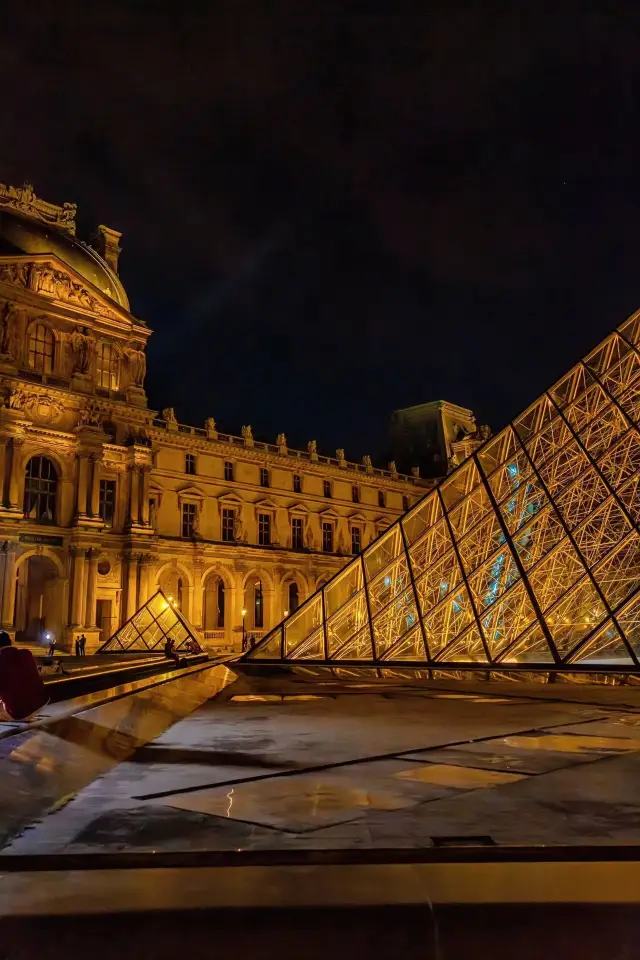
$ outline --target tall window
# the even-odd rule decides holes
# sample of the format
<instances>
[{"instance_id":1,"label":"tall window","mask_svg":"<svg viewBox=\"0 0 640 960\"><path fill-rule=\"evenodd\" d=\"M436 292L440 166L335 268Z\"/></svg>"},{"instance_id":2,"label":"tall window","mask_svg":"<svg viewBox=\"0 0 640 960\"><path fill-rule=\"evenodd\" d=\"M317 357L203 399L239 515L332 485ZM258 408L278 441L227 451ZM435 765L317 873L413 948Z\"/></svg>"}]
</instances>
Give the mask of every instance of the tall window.
<instances>
[{"instance_id":1,"label":"tall window","mask_svg":"<svg viewBox=\"0 0 640 960\"><path fill-rule=\"evenodd\" d=\"M196 459L195 455L189 453L185 455L185 473L189 475L196 475Z\"/></svg>"},{"instance_id":2,"label":"tall window","mask_svg":"<svg viewBox=\"0 0 640 960\"><path fill-rule=\"evenodd\" d=\"M156 517L157 505L156 498L154 497L149 499L149 522L151 527L155 529L156 525Z\"/></svg>"},{"instance_id":3,"label":"tall window","mask_svg":"<svg viewBox=\"0 0 640 960\"><path fill-rule=\"evenodd\" d=\"M264 487L269 487L269 472L267 468L263 467L260 470L260 485Z\"/></svg>"},{"instance_id":4,"label":"tall window","mask_svg":"<svg viewBox=\"0 0 640 960\"><path fill-rule=\"evenodd\" d=\"M333 553L333 523L329 522L322 522L322 548L324 552Z\"/></svg>"},{"instance_id":5,"label":"tall window","mask_svg":"<svg viewBox=\"0 0 640 960\"><path fill-rule=\"evenodd\" d=\"M233 482L234 478L234 465L232 461L225 461L224 468L224 477L225 481Z\"/></svg>"},{"instance_id":6,"label":"tall window","mask_svg":"<svg viewBox=\"0 0 640 960\"><path fill-rule=\"evenodd\" d=\"M255 582L254 591L254 627L260 629L264 627L264 614L263 591L262 584L259 580Z\"/></svg>"},{"instance_id":7,"label":"tall window","mask_svg":"<svg viewBox=\"0 0 640 960\"><path fill-rule=\"evenodd\" d=\"M294 493L302 493L302 477L298 474L293 474L293 489Z\"/></svg>"},{"instance_id":8,"label":"tall window","mask_svg":"<svg viewBox=\"0 0 640 960\"><path fill-rule=\"evenodd\" d=\"M380 490L378 492L378 506L381 508L385 508L386 506L385 494L384 491Z\"/></svg>"},{"instance_id":9,"label":"tall window","mask_svg":"<svg viewBox=\"0 0 640 960\"><path fill-rule=\"evenodd\" d=\"M183 580L179 577L177 581L177 587L176 596L178 608L182 610L183 602Z\"/></svg>"},{"instance_id":10,"label":"tall window","mask_svg":"<svg viewBox=\"0 0 640 960\"><path fill-rule=\"evenodd\" d=\"M56 470L52 461L45 457L37 456L30 459L27 464L25 478L24 511L25 518L41 523L55 523L57 489L58 480Z\"/></svg>"},{"instance_id":11,"label":"tall window","mask_svg":"<svg viewBox=\"0 0 640 960\"><path fill-rule=\"evenodd\" d=\"M323 495L327 498L331 498L332 494L331 481L324 479L323 482Z\"/></svg>"},{"instance_id":12,"label":"tall window","mask_svg":"<svg viewBox=\"0 0 640 960\"><path fill-rule=\"evenodd\" d=\"M101 479L99 490L99 515L103 522L106 528L112 528L114 522L116 495L116 480Z\"/></svg>"},{"instance_id":13,"label":"tall window","mask_svg":"<svg viewBox=\"0 0 640 960\"><path fill-rule=\"evenodd\" d=\"M351 545L353 554L359 554L361 551L361 529L357 526L353 526L351 529Z\"/></svg>"},{"instance_id":14,"label":"tall window","mask_svg":"<svg viewBox=\"0 0 640 960\"><path fill-rule=\"evenodd\" d=\"M303 537L303 517L292 517L291 522L291 545L293 549L302 549L304 544Z\"/></svg>"},{"instance_id":15,"label":"tall window","mask_svg":"<svg viewBox=\"0 0 640 960\"><path fill-rule=\"evenodd\" d=\"M270 545L271 541L271 515L267 513L258 513L258 545Z\"/></svg>"},{"instance_id":16,"label":"tall window","mask_svg":"<svg viewBox=\"0 0 640 960\"><path fill-rule=\"evenodd\" d=\"M289 584L288 593L288 607L289 613L293 613L299 607L299 593L298 584L294 581Z\"/></svg>"},{"instance_id":17,"label":"tall window","mask_svg":"<svg viewBox=\"0 0 640 960\"><path fill-rule=\"evenodd\" d=\"M225 625L225 591L224 582L219 578L217 588L217 624L218 628L223 628Z\"/></svg>"},{"instance_id":18,"label":"tall window","mask_svg":"<svg viewBox=\"0 0 640 960\"><path fill-rule=\"evenodd\" d=\"M197 508L197 504L188 502L182 504L182 536L190 539L193 535L196 518Z\"/></svg>"},{"instance_id":19,"label":"tall window","mask_svg":"<svg viewBox=\"0 0 640 960\"><path fill-rule=\"evenodd\" d=\"M118 356L113 346L109 343L105 342L101 342L98 347L97 358L97 379L98 387L105 389L117 391L119 387L119 361Z\"/></svg>"},{"instance_id":20,"label":"tall window","mask_svg":"<svg viewBox=\"0 0 640 960\"><path fill-rule=\"evenodd\" d=\"M403 511L405 512L409 510L409 499L407 495L403 495L402 500Z\"/></svg>"},{"instance_id":21,"label":"tall window","mask_svg":"<svg viewBox=\"0 0 640 960\"><path fill-rule=\"evenodd\" d=\"M54 337L50 328L43 324L38 323L32 330L29 341L29 365L34 371L46 374L52 373L54 364Z\"/></svg>"},{"instance_id":22,"label":"tall window","mask_svg":"<svg viewBox=\"0 0 640 960\"><path fill-rule=\"evenodd\" d=\"M235 538L234 534L235 518L235 511L230 508L222 508L222 541L227 542L233 542Z\"/></svg>"},{"instance_id":23,"label":"tall window","mask_svg":"<svg viewBox=\"0 0 640 960\"><path fill-rule=\"evenodd\" d=\"M352 501L357 504L360 500L360 498L359 489L357 485L353 485L352 488Z\"/></svg>"}]
</instances>

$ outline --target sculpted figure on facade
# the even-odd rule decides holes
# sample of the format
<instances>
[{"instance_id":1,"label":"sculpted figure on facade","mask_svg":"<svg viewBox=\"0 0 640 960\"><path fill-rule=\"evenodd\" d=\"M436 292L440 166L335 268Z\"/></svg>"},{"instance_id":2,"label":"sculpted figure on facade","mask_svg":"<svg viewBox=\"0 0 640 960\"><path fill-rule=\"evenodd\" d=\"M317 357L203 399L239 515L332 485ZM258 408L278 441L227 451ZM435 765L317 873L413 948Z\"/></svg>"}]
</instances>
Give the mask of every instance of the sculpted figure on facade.
<instances>
[{"instance_id":1,"label":"sculpted figure on facade","mask_svg":"<svg viewBox=\"0 0 640 960\"><path fill-rule=\"evenodd\" d=\"M367 470L372 469L372 461L370 456L368 455L364 455L362 459L362 463L363 465Z\"/></svg>"},{"instance_id":2,"label":"sculpted figure on facade","mask_svg":"<svg viewBox=\"0 0 640 960\"><path fill-rule=\"evenodd\" d=\"M342 462L345 461L345 452L343 448L337 448L336 451L336 459Z\"/></svg>"},{"instance_id":3,"label":"sculpted figure on facade","mask_svg":"<svg viewBox=\"0 0 640 960\"><path fill-rule=\"evenodd\" d=\"M177 424L177 420L174 408L170 407L162 409L162 419L168 424Z\"/></svg>"},{"instance_id":4,"label":"sculpted figure on facade","mask_svg":"<svg viewBox=\"0 0 640 960\"><path fill-rule=\"evenodd\" d=\"M7 408L14 410L23 410L27 399L27 395L22 391L12 387L9 387L4 398L4 403Z\"/></svg>"},{"instance_id":5,"label":"sculpted figure on facade","mask_svg":"<svg viewBox=\"0 0 640 960\"><path fill-rule=\"evenodd\" d=\"M484 442L489 439L492 435L492 431L489 425L484 424L479 427L478 432L479 439Z\"/></svg>"},{"instance_id":6,"label":"sculpted figure on facade","mask_svg":"<svg viewBox=\"0 0 640 960\"><path fill-rule=\"evenodd\" d=\"M18 263L3 264L0 268L0 280L4 282L25 286L29 286L29 281L31 265L27 263L22 262Z\"/></svg>"},{"instance_id":7,"label":"sculpted figure on facade","mask_svg":"<svg viewBox=\"0 0 640 960\"><path fill-rule=\"evenodd\" d=\"M388 469L393 475L397 474L397 469L396 462L393 460L388 463Z\"/></svg>"},{"instance_id":8,"label":"sculpted figure on facade","mask_svg":"<svg viewBox=\"0 0 640 960\"><path fill-rule=\"evenodd\" d=\"M204 426L208 434L216 433L216 420L212 417L207 417L204 422Z\"/></svg>"},{"instance_id":9,"label":"sculpted figure on facade","mask_svg":"<svg viewBox=\"0 0 640 960\"><path fill-rule=\"evenodd\" d=\"M276 442L277 445L286 447L287 443L287 439L285 433L282 432L277 435Z\"/></svg>"},{"instance_id":10,"label":"sculpted figure on facade","mask_svg":"<svg viewBox=\"0 0 640 960\"><path fill-rule=\"evenodd\" d=\"M234 521L234 526L233 530L235 542L242 543L246 541L246 537L244 529L240 515L236 513Z\"/></svg>"},{"instance_id":11,"label":"sculpted figure on facade","mask_svg":"<svg viewBox=\"0 0 640 960\"><path fill-rule=\"evenodd\" d=\"M197 508L193 521L191 531L192 529L192 537L198 539L201 535L201 508Z\"/></svg>"},{"instance_id":12,"label":"sculpted figure on facade","mask_svg":"<svg viewBox=\"0 0 640 960\"><path fill-rule=\"evenodd\" d=\"M136 344L125 347L124 353L128 366L130 380L133 385L137 387L142 387L146 373L146 356L143 350Z\"/></svg>"},{"instance_id":13,"label":"sculpted figure on facade","mask_svg":"<svg viewBox=\"0 0 640 960\"><path fill-rule=\"evenodd\" d=\"M76 373L82 375L88 375L90 371L91 361L95 342L93 337L88 336L85 328L77 327L71 336L71 346L73 358L72 373Z\"/></svg>"},{"instance_id":14,"label":"sculpted figure on facade","mask_svg":"<svg viewBox=\"0 0 640 960\"><path fill-rule=\"evenodd\" d=\"M1 315L0 348L0 354L11 359L15 358L17 351L17 329L19 322L19 311L15 304L7 302L2 309Z\"/></svg>"},{"instance_id":15,"label":"sculpted figure on facade","mask_svg":"<svg viewBox=\"0 0 640 960\"><path fill-rule=\"evenodd\" d=\"M307 523L305 534L305 546L310 550L315 550L315 540L312 529L310 523Z\"/></svg>"},{"instance_id":16,"label":"sculpted figure on facade","mask_svg":"<svg viewBox=\"0 0 640 960\"><path fill-rule=\"evenodd\" d=\"M100 418L98 410L91 403L87 403L85 407L81 411L78 420L78 426L83 426L100 427Z\"/></svg>"},{"instance_id":17,"label":"sculpted figure on facade","mask_svg":"<svg viewBox=\"0 0 640 960\"><path fill-rule=\"evenodd\" d=\"M311 455L317 454L317 444L316 440L310 440L307 445L307 449L309 454L313 454Z\"/></svg>"},{"instance_id":18,"label":"sculpted figure on facade","mask_svg":"<svg viewBox=\"0 0 640 960\"><path fill-rule=\"evenodd\" d=\"M241 435L245 441L249 440L249 441L253 440L253 436L252 429L251 425L243 425L241 429Z\"/></svg>"}]
</instances>

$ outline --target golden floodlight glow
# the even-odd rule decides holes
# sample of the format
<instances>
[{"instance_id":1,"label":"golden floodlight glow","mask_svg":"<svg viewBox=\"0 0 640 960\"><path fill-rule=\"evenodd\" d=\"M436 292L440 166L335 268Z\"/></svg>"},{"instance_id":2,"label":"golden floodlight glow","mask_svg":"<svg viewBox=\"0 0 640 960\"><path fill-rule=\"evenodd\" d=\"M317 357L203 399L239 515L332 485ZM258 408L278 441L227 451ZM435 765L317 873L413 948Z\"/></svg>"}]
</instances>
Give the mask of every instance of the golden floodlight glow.
<instances>
[{"instance_id":1,"label":"golden floodlight glow","mask_svg":"<svg viewBox=\"0 0 640 960\"><path fill-rule=\"evenodd\" d=\"M408 664L438 668L510 664L560 669L595 663L640 670L640 311L623 324L496 436L488 439L438 485L289 616L246 654L246 659L341 664Z\"/></svg>"}]
</instances>

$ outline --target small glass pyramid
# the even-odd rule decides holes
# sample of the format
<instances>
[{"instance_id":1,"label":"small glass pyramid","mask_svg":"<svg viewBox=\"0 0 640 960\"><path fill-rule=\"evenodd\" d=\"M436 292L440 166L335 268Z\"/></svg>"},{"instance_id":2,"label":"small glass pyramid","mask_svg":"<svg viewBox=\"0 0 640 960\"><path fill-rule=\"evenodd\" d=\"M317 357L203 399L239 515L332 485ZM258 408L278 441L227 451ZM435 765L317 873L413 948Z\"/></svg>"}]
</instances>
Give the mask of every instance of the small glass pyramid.
<instances>
[{"instance_id":1,"label":"small glass pyramid","mask_svg":"<svg viewBox=\"0 0 640 960\"><path fill-rule=\"evenodd\" d=\"M175 652L192 647L192 652L200 652L202 648L196 632L172 602L160 590L152 597L110 638L99 649L99 653L116 652L162 652L168 639L173 639Z\"/></svg>"},{"instance_id":2,"label":"small glass pyramid","mask_svg":"<svg viewBox=\"0 0 640 960\"><path fill-rule=\"evenodd\" d=\"M451 668L483 665L521 665L560 669L619 667L640 669L640 310L609 336L497 436L489 439L434 489L245 655L244 660L384 665L392 663Z\"/></svg>"}]
</instances>

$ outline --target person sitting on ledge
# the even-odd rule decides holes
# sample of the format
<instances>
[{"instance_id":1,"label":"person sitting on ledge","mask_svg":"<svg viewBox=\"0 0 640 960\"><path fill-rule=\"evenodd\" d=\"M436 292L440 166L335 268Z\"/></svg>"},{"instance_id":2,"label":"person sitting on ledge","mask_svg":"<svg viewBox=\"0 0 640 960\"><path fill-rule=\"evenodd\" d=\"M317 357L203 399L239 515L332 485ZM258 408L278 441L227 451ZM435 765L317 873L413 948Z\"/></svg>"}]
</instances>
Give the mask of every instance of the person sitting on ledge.
<instances>
[{"instance_id":1,"label":"person sitting on ledge","mask_svg":"<svg viewBox=\"0 0 640 960\"><path fill-rule=\"evenodd\" d=\"M7 631L0 631L0 720L8 720L12 721L28 719L49 701L44 684L38 670L35 659L29 650L15 648Z\"/></svg>"}]
</instances>

